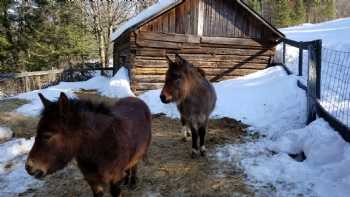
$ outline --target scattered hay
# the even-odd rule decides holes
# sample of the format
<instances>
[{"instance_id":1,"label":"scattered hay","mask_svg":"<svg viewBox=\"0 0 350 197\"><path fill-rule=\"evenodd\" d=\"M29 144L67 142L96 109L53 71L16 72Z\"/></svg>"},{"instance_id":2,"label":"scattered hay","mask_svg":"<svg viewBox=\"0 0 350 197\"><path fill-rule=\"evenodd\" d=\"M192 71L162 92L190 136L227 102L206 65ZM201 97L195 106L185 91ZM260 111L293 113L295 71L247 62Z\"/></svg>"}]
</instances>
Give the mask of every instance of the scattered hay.
<instances>
[{"instance_id":1,"label":"scattered hay","mask_svg":"<svg viewBox=\"0 0 350 197\"><path fill-rule=\"evenodd\" d=\"M0 125L8 127L14 132L14 137L23 137L28 138L34 135L35 135L38 118L26 116L17 113L12 110L14 110L19 107L25 104L30 103L26 100L18 99L6 99L4 100L0 100Z\"/></svg>"},{"instance_id":2,"label":"scattered hay","mask_svg":"<svg viewBox=\"0 0 350 197\"><path fill-rule=\"evenodd\" d=\"M153 133L152 143L149 151L147 164L141 163L138 173L139 179L136 189L132 191L123 186L123 192L124 196L145 196L149 195L160 196L253 196L253 194L246 185L244 181L244 174L238 169L233 169L232 165L225 166L221 163L216 161L214 157L210 156L215 147L227 143L241 143L245 134L244 129L246 126L232 119L227 118L211 120L209 124L209 133L207 136L207 147L209 152L207 157L203 157L196 159L190 158L191 146L191 141L184 142L180 133L181 126L180 121L168 118L160 115L153 117L152 133ZM89 187L83 179L74 162L68 167L61 171L46 178L45 186L35 191L28 191L20 196L33 196L41 197L48 196L57 197L70 196L79 197L92 195Z\"/></svg>"}]
</instances>

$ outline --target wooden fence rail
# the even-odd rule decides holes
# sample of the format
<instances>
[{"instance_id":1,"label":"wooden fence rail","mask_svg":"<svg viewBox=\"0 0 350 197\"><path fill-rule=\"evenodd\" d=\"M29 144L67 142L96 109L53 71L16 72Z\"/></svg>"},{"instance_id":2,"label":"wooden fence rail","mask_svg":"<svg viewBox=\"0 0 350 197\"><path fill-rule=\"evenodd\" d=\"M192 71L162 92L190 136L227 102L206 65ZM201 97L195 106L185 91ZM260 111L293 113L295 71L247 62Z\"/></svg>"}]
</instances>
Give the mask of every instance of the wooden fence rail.
<instances>
[{"instance_id":1,"label":"wooden fence rail","mask_svg":"<svg viewBox=\"0 0 350 197\"><path fill-rule=\"evenodd\" d=\"M15 95L19 93L27 92L32 90L45 88L49 86L57 84L61 81L79 81L86 80L92 77L91 71L112 71L114 68L85 68L81 69L55 69L44 71L27 72L17 73L10 73L0 74L0 97L6 96L10 96Z\"/></svg>"}]
</instances>

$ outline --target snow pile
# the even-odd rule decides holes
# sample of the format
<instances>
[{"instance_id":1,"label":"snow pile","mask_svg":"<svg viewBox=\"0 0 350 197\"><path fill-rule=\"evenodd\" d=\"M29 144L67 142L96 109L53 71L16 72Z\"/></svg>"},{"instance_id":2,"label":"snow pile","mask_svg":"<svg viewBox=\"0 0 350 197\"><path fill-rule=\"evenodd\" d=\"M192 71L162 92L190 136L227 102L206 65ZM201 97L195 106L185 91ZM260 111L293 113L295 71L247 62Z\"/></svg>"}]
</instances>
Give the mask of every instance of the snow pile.
<instances>
[{"instance_id":1,"label":"snow pile","mask_svg":"<svg viewBox=\"0 0 350 197\"><path fill-rule=\"evenodd\" d=\"M127 69L123 67L116 73L116 75L115 76L111 78L107 84L99 90L101 95L109 97L116 97L118 98L130 96L134 96L134 95L130 88L130 83Z\"/></svg>"},{"instance_id":2,"label":"snow pile","mask_svg":"<svg viewBox=\"0 0 350 197\"><path fill-rule=\"evenodd\" d=\"M0 125L0 142L3 141L5 141L11 138L12 138L13 134L13 132L10 128L6 127L1 127Z\"/></svg>"},{"instance_id":3,"label":"snow pile","mask_svg":"<svg viewBox=\"0 0 350 197\"><path fill-rule=\"evenodd\" d=\"M350 145L343 140L323 119L319 119L304 128L300 129L285 131L275 138L266 138L254 143L253 142L240 145L227 145L218 149L217 158L221 161L238 162L248 176L250 183L256 188L258 193L263 194L267 192L266 185L272 186L276 192L267 196L293 196L346 197L350 192L350 170L348 166L350 165ZM303 162L299 162L291 158L288 154L296 154L303 151L306 157Z\"/></svg>"},{"instance_id":4,"label":"snow pile","mask_svg":"<svg viewBox=\"0 0 350 197\"><path fill-rule=\"evenodd\" d=\"M143 21L148 19L159 13L172 6L180 2L182 2L178 0L159 0L158 3L155 4L147 8L134 17L129 20L121 25L112 35L112 40L114 40L124 33L126 30L142 22Z\"/></svg>"},{"instance_id":5,"label":"snow pile","mask_svg":"<svg viewBox=\"0 0 350 197\"><path fill-rule=\"evenodd\" d=\"M30 188L38 187L42 184L40 181L36 180L30 176L26 173L24 165L27 153L29 152L34 142L34 138L26 140L27 139L18 139L12 140L0 145L0 192L0 196L17 196L18 193L24 192Z\"/></svg>"},{"instance_id":6,"label":"snow pile","mask_svg":"<svg viewBox=\"0 0 350 197\"><path fill-rule=\"evenodd\" d=\"M350 51L350 41L348 38L350 34L350 18L345 18L321 23L315 24L305 24L298 26L288 28L284 28L280 29L286 36L287 38L299 41L308 41L318 39L322 39L324 48L325 47L334 49Z\"/></svg>"},{"instance_id":7,"label":"snow pile","mask_svg":"<svg viewBox=\"0 0 350 197\"><path fill-rule=\"evenodd\" d=\"M231 80L224 81L214 84L217 95L217 100L216 107L211 117L230 117L241 120L247 124L251 125L256 129L263 131L300 128L305 124L306 108L305 92L296 86L297 82L295 77L286 75L285 71L279 67L274 67L260 71L250 75ZM159 98L160 90L153 90L147 92L140 96L148 105L153 113L164 113L171 117L178 118L179 116L175 104L164 105Z\"/></svg>"},{"instance_id":8,"label":"snow pile","mask_svg":"<svg viewBox=\"0 0 350 197\"><path fill-rule=\"evenodd\" d=\"M84 90L96 90L102 95L110 97L114 97L121 98L127 96L134 96L130 88L128 76L128 72L126 68L121 67L115 76L110 79L103 76L96 76L87 81L79 82L60 82L58 85L49 87L45 89L28 92L17 95L15 98L30 100L31 102L20 107L16 111L22 114L31 116L35 116L39 115L43 107L43 106L38 96L38 93L42 93L44 96L50 100L57 100L61 92L64 92L67 96L72 98L76 97L74 93L75 91Z\"/></svg>"}]
</instances>

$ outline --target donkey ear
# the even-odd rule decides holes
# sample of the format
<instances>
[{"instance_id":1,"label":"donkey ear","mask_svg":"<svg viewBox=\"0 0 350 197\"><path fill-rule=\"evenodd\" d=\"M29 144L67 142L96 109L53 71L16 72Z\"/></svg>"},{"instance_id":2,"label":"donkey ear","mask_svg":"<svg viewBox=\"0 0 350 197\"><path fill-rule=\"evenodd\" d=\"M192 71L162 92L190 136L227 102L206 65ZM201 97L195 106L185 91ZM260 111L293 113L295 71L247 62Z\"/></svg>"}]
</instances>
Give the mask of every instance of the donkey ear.
<instances>
[{"instance_id":1,"label":"donkey ear","mask_svg":"<svg viewBox=\"0 0 350 197\"><path fill-rule=\"evenodd\" d=\"M52 102L43 96L43 94L39 93L38 94L38 95L41 101L44 106L45 107L46 107L52 103Z\"/></svg>"},{"instance_id":2,"label":"donkey ear","mask_svg":"<svg viewBox=\"0 0 350 197\"><path fill-rule=\"evenodd\" d=\"M166 58L169 64L174 63L167 54L166 57Z\"/></svg>"},{"instance_id":3,"label":"donkey ear","mask_svg":"<svg viewBox=\"0 0 350 197\"><path fill-rule=\"evenodd\" d=\"M67 96L62 92L60 94L59 100L58 98L59 110L61 115L65 115L68 112L70 108L69 104L69 100Z\"/></svg>"},{"instance_id":4,"label":"donkey ear","mask_svg":"<svg viewBox=\"0 0 350 197\"><path fill-rule=\"evenodd\" d=\"M178 54L176 54L175 57L175 63L180 66L185 66L187 63L187 61Z\"/></svg>"},{"instance_id":5,"label":"donkey ear","mask_svg":"<svg viewBox=\"0 0 350 197\"><path fill-rule=\"evenodd\" d=\"M169 67L173 67L176 66L176 63L173 61L172 60L167 54L166 57L166 58L168 62Z\"/></svg>"}]
</instances>

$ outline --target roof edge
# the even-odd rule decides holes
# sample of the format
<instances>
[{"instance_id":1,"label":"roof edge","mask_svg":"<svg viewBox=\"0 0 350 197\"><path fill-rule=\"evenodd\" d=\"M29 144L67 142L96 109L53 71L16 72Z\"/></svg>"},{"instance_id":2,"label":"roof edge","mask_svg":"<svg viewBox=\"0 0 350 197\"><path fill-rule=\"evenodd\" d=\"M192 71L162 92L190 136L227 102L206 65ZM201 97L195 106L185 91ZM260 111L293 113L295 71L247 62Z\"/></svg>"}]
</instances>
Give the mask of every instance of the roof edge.
<instances>
[{"instance_id":1,"label":"roof edge","mask_svg":"<svg viewBox=\"0 0 350 197\"><path fill-rule=\"evenodd\" d=\"M133 25L124 30L120 35L113 39L112 38L112 42L116 41L118 38L122 37L126 34L132 31L154 19L168 11L182 3L183 3L184 0L178 0L170 4L163 9L157 13L156 13ZM140 13L134 16L135 17L136 17L143 12L140 12ZM129 19L130 21L133 17L130 19Z\"/></svg>"},{"instance_id":2,"label":"roof edge","mask_svg":"<svg viewBox=\"0 0 350 197\"><path fill-rule=\"evenodd\" d=\"M242 6L252 14L258 19L266 26L275 33L279 36L283 38L287 37L273 25L269 22L253 9L246 4L246 3L241 0L236 0L236 2Z\"/></svg>"}]
</instances>

